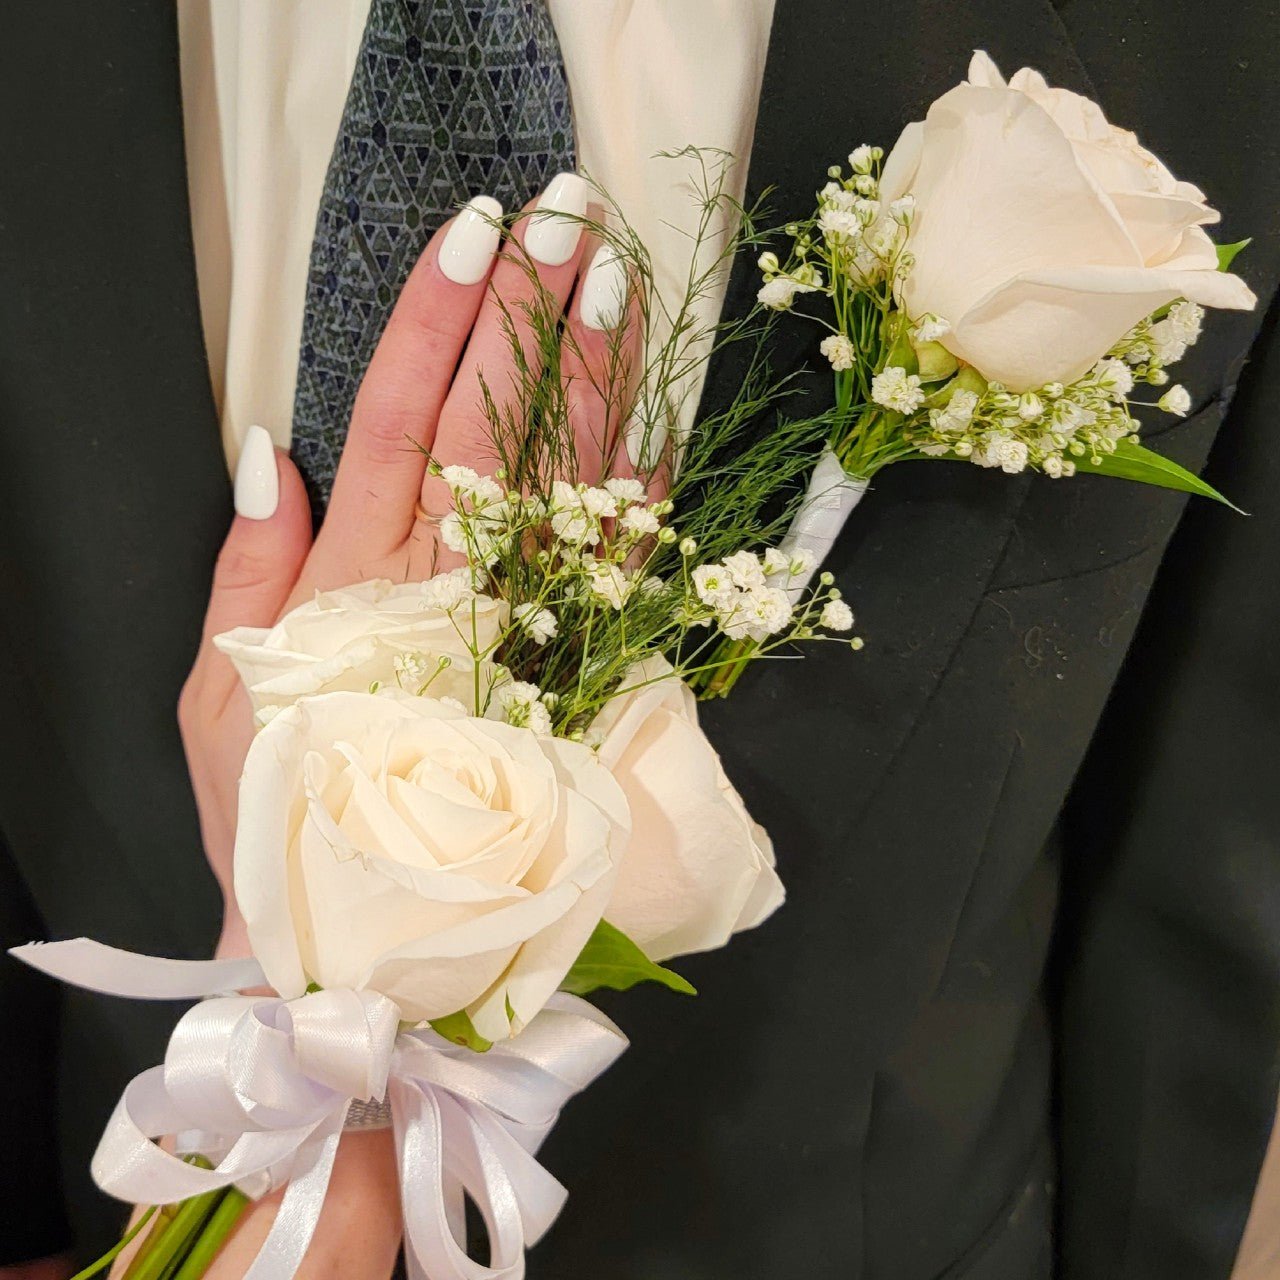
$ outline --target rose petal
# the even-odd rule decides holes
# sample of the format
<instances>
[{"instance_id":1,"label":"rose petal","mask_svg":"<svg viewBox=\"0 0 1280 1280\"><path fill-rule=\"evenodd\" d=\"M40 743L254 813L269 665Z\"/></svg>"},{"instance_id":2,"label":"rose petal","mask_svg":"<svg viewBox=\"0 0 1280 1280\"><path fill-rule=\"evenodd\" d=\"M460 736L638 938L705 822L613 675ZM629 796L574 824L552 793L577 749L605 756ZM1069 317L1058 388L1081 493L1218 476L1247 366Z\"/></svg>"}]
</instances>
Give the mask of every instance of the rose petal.
<instances>
[{"instance_id":1,"label":"rose petal","mask_svg":"<svg viewBox=\"0 0 1280 1280\"><path fill-rule=\"evenodd\" d=\"M1240 278L1215 271L1179 271L1085 267L1031 273L995 290L965 316L945 341L955 354L1016 392L1053 380L1069 383L1084 374L1132 325L1160 307L1182 296L1206 306L1248 310L1256 298Z\"/></svg>"},{"instance_id":2,"label":"rose petal","mask_svg":"<svg viewBox=\"0 0 1280 1280\"><path fill-rule=\"evenodd\" d=\"M918 207L911 240L917 263L905 286L906 307L912 316L931 312L948 317L954 326L973 304L1018 274L1050 266L1139 266L1142 259L1107 198L1077 163L1069 142L1045 112L1022 93L961 85L934 103L925 124L924 148L914 188ZM962 356L945 338L942 345ZM999 376L980 365L987 377Z\"/></svg>"}]
</instances>

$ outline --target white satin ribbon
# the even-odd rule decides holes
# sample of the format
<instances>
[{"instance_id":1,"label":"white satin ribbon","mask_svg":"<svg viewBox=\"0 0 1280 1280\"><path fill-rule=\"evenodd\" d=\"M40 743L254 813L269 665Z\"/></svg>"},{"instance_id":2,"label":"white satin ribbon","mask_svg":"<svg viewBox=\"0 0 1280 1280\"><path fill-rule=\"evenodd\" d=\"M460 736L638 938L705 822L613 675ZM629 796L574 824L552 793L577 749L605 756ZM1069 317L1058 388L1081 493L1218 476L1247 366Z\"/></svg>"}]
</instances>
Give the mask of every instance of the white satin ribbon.
<instances>
[{"instance_id":1,"label":"white satin ribbon","mask_svg":"<svg viewBox=\"0 0 1280 1280\"><path fill-rule=\"evenodd\" d=\"M808 572L790 578L786 589L793 603L797 601L823 563L852 512L867 490L869 481L848 476L831 449L824 449L811 475L804 500L787 533L779 544L782 551L790 556L802 548L813 553L814 565Z\"/></svg>"},{"instance_id":2,"label":"white satin ribbon","mask_svg":"<svg viewBox=\"0 0 1280 1280\"><path fill-rule=\"evenodd\" d=\"M324 990L288 1002L274 997L222 996L204 1001L184 1014L170 1039L163 1066L144 1071L127 1086L102 1136L91 1168L101 1190L132 1203L167 1204L234 1184L254 1197L287 1183L281 1208L246 1280L287 1280L296 1273L318 1222L348 1108L389 1097L400 1172L408 1267L412 1280L521 1280L525 1254L557 1217L568 1193L533 1157L566 1102L614 1062L628 1043L617 1027L585 1001L559 992L521 1034L481 1055L449 1043L429 1029L400 1029L400 1011L389 998L366 991ZM263 979L255 961L183 962L134 955L80 940L14 948L12 954L47 973L90 989L139 998L197 997L227 991L229 978L257 986ZM476 1203L489 1233L490 1262L486 1266L468 1256L465 1242L464 1197ZM154 1139L180 1135L182 1147L218 1161L211 1170L191 1165L157 1147Z\"/></svg>"}]
</instances>

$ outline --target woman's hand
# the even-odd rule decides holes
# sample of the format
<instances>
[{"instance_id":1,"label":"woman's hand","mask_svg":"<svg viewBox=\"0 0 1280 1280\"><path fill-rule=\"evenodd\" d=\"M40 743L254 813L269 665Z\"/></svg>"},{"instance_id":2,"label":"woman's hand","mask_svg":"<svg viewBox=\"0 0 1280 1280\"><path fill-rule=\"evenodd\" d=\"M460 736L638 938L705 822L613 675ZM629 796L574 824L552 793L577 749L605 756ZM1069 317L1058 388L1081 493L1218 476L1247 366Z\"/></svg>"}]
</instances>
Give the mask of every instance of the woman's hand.
<instances>
[{"instance_id":1,"label":"woman's hand","mask_svg":"<svg viewBox=\"0 0 1280 1280\"><path fill-rule=\"evenodd\" d=\"M516 366L508 327L514 325L527 360L537 363L539 351L525 311L538 285L563 318L568 335L561 354L580 475L591 483L631 469L619 444L621 406L603 399L598 389L616 380L605 366L618 358L619 343L611 334L622 320L625 270L606 250L596 253L577 284L590 250L581 226L565 218L524 217L515 232L525 256L500 255L492 201L475 201L432 239L408 279L361 386L326 519L313 543L307 498L298 471L259 428L247 438L236 478L236 517L218 560L200 650L180 699L179 718L208 858L224 892L225 912L219 955L249 955L248 938L231 889L238 780L253 729L249 700L229 661L212 645L213 636L237 626L268 626L314 592L382 577L398 581L424 579L461 561L438 540L438 519L448 511L448 490L427 472L425 449L442 465L465 464L485 475L497 468L481 382L502 409L516 406ZM386 1133L351 1135L342 1143L327 1207L301 1273L305 1277L388 1275L400 1234L393 1149ZM279 1193L255 1204L219 1256L210 1276L240 1276L261 1243L278 1207ZM586 212L587 185L574 175L560 175L536 205L580 216Z\"/></svg>"},{"instance_id":2,"label":"woman's hand","mask_svg":"<svg viewBox=\"0 0 1280 1280\"><path fill-rule=\"evenodd\" d=\"M535 294L530 267L554 308L568 308L586 254L582 227L566 218L523 217L515 233L527 255L501 254L490 218L498 206L487 200L444 226L423 252L400 296L359 391L326 519L313 544L308 504L300 477L286 455L272 451L266 433L254 428L247 439L236 479L237 515L218 560L201 646L180 700L179 719L209 860L222 888L226 907L219 955L247 955L247 938L231 892L237 782L253 729L249 701L230 663L212 644L213 636L237 626L268 626L314 592L383 577L398 581L424 579L461 561L439 542L437 520L448 511L448 489L427 471L425 449L441 464L461 463L488 474L497 467L481 382L502 409L516 407L516 367L507 326L514 324L527 359L537 365L537 346L525 310ZM616 404L606 405L598 389L611 380L604 367L617 351L608 331L619 322L624 284L623 267L602 250L585 274L564 322L570 337L561 352L581 476L592 482L629 471ZM574 175L560 175L537 204L581 216L586 208L587 185Z\"/></svg>"}]
</instances>

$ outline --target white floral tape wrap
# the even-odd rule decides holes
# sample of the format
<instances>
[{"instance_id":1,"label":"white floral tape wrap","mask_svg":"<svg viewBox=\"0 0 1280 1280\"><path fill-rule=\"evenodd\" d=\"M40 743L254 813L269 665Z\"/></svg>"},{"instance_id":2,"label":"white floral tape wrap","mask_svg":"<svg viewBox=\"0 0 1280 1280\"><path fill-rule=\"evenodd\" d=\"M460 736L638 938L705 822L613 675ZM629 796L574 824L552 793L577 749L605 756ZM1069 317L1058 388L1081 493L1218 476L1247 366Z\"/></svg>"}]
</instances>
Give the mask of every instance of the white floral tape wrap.
<instances>
[{"instance_id":1,"label":"white floral tape wrap","mask_svg":"<svg viewBox=\"0 0 1280 1280\"><path fill-rule=\"evenodd\" d=\"M867 491L868 481L848 476L834 453L827 448L822 454L812 473L802 505L780 545L780 549L789 556L802 549L813 553L814 562L810 570L789 579L787 591L793 603L797 601L825 560L850 515Z\"/></svg>"},{"instance_id":2,"label":"white floral tape wrap","mask_svg":"<svg viewBox=\"0 0 1280 1280\"><path fill-rule=\"evenodd\" d=\"M395 1003L368 991L324 990L293 999L218 994L264 981L256 961L185 962L140 956L81 939L14 948L12 954L48 974L92 990L137 998L209 997L182 1016L170 1040L163 1065L140 1073L126 1088L103 1135L91 1166L94 1180L106 1193L131 1203L166 1204L234 1184L253 1197L287 1183L281 1210L246 1280L287 1280L296 1273L318 1222L342 1130L352 1108L389 1100L400 1174L410 1280L521 1280L526 1251L552 1224L568 1193L533 1157L565 1103L612 1064L628 1044L616 1026L585 1001L559 992L521 1034L481 1055L451 1044L429 1029L403 1030ZM489 1235L490 1263L486 1266L467 1256L463 1224L466 1195L478 1206ZM210 1170L189 1164L157 1147L154 1139L180 1135L183 1150L198 1151L218 1163Z\"/></svg>"}]
</instances>

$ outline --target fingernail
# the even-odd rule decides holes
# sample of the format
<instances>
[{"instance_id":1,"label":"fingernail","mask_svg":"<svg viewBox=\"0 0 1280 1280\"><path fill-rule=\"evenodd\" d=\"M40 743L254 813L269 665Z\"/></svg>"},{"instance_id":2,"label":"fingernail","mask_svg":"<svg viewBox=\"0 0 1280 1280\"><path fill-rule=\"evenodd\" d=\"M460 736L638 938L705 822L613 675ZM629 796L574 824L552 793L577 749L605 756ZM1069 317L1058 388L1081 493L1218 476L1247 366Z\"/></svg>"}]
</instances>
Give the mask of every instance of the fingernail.
<instances>
[{"instance_id":1,"label":"fingernail","mask_svg":"<svg viewBox=\"0 0 1280 1280\"><path fill-rule=\"evenodd\" d=\"M627 285L627 266L611 245L601 245L595 254L583 282L580 311L583 324L592 330L611 330L617 327L622 317L626 299Z\"/></svg>"},{"instance_id":2,"label":"fingernail","mask_svg":"<svg viewBox=\"0 0 1280 1280\"><path fill-rule=\"evenodd\" d=\"M524 243L526 251L535 261L548 266L564 265L573 255L582 231L581 223L574 219L585 216L588 196L588 184L576 174L567 172L556 175L539 200L537 210L547 212L543 217L536 213L530 217ZM573 215L566 218L555 214Z\"/></svg>"},{"instance_id":3,"label":"fingernail","mask_svg":"<svg viewBox=\"0 0 1280 1280\"><path fill-rule=\"evenodd\" d=\"M273 442L268 432L258 424L248 428L243 441L234 479L234 507L238 515L254 520L267 520L274 514L278 505L279 489L277 466Z\"/></svg>"},{"instance_id":4,"label":"fingernail","mask_svg":"<svg viewBox=\"0 0 1280 1280\"><path fill-rule=\"evenodd\" d=\"M455 284L472 285L484 279L496 255L501 230L494 220L502 216L502 206L496 199L481 195L472 198L457 215L442 243L439 255L439 263L442 273Z\"/></svg>"}]
</instances>

